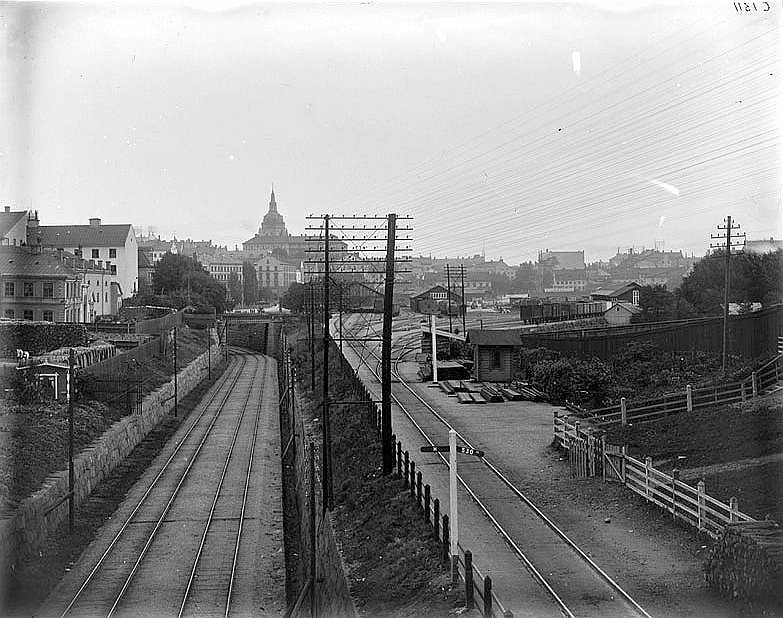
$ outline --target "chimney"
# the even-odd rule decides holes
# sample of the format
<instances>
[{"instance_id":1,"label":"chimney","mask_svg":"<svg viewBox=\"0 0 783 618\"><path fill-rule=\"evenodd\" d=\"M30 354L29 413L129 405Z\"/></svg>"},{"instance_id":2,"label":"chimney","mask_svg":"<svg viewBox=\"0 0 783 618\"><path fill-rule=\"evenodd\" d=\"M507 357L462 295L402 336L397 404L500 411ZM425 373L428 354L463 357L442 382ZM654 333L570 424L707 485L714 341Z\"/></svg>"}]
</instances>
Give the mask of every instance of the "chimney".
<instances>
[{"instance_id":1,"label":"chimney","mask_svg":"<svg viewBox=\"0 0 783 618\"><path fill-rule=\"evenodd\" d=\"M95 227L100 227L101 223L101 219L99 218L91 218L90 217L89 222L90 227L97 228Z\"/></svg>"},{"instance_id":2,"label":"chimney","mask_svg":"<svg viewBox=\"0 0 783 618\"><path fill-rule=\"evenodd\" d=\"M5 206L4 212L5 211L6 213L10 212L10 206Z\"/></svg>"}]
</instances>

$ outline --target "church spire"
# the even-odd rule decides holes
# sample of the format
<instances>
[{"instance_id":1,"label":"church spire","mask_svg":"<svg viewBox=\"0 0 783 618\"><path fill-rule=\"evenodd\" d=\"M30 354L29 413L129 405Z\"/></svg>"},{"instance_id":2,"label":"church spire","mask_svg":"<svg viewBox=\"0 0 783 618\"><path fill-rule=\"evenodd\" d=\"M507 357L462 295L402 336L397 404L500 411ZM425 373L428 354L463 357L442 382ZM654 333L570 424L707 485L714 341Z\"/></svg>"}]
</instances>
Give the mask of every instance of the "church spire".
<instances>
[{"instance_id":1,"label":"church spire","mask_svg":"<svg viewBox=\"0 0 783 618\"><path fill-rule=\"evenodd\" d=\"M277 212L277 208L274 191L274 186L272 182L271 194L270 205L270 212Z\"/></svg>"}]
</instances>

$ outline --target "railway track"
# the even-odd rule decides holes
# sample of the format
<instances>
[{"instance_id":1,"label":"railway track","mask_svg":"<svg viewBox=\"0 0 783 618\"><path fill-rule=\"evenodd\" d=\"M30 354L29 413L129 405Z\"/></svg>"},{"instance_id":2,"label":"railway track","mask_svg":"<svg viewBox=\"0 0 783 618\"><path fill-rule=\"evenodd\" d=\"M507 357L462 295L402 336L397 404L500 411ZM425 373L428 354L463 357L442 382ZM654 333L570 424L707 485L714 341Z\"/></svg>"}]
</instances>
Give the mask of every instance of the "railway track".
<instances>
[{"instance_id":1,"label":"railway track","mask_svg":"<svg viewBox=\"0 0 783 618\"><path fill-rule=\"evenodd\" d=\"M498 465L485 456L481 466L465 466L460 470L459 483L544 590L561 614L569 618L580 616L650 616L645 609L606 572L520 489L501 470ZM392 346L397 348L393 366L392 400L429 444L445 443L449 430L454 429L448 420L415 391L399 373L399 362L410 352L417 339L403 336L402 345ZM365 342L353 341L350 349L379 383L380 358L376 350ZM458 439L468 448L477 448L464 433L457 432ZM447 457L439 453L426 456L448 465ZM371 355L378 363L373 369L367 361Z\"/></svg>"},{"instance_id":2,"label":"railway track","mask_svg":"<svg viewBox=\"0 0 783 618\"><path fill-rule=\"evenodd\" d=\"M249 354L232 354L232 364L196 410L165 461L157 463L134 489L135 499L119 509L110 525L112 534L89 556L79 572L64 580L47 603L42 615L61 616L210 616L249 615L245 602L240 597L247 592L245 583L238 587L238 564L245 523L254 519L248 511L249 495L254 491L252 482L263 400L267 399L266 390L277 377L265 357Z\"/></svg>"}]
</instances>

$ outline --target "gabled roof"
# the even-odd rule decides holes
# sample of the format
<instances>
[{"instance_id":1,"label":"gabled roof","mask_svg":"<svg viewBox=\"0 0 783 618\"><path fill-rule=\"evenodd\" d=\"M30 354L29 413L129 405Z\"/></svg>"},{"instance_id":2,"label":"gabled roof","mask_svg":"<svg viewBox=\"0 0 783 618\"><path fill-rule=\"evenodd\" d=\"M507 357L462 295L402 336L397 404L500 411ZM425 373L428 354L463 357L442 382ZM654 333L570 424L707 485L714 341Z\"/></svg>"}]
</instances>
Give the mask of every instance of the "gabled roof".
<instances>
[{"instance_id":1,"label":"gabled roof","mask_svg":"<svg viewBox=\"0 0 783 618\"><path fill-rule=\"evenodd\" d=\"M592 292L592 295L597 296L617 297L635 288L640 288L641 286L635 282L624 282L626 283L619 284L610 288L603 288Z\"/></svg>"},{"instance_id":2,"label":"gabled roof","mask_svg":"<svg viewBox=\"0 0 783 618\"><path fill-rule=\"evenodd\" d=\"M631 303L625 302L618 302L604 312L605 313L615 310L615 308L620 307L626 310L632 314L638 314L642 312L641 308Z\"/></svg>"},{"instance_id":3,"label":"gabled roof","mask_svg":"<svg viewBox=\"0 0 783 618\"><path fill-rule=\"evenodd\" d=\"M4 237L14 227L23 219L27 217L27 211L11 211L5 212L0 212L0 237Z\"/></svg>"},{"instance_id":4,"label":"gabled roof","mask_svg":"<svg viewBox=\"0 0 783 618\"><path fill-rule=\"evenodd\" d=\"M117 247L124 246L128 235L132 233L132 224L102 224L97 226L85 225L73 225L39 226L38 235L41 239L41 244L46 247Z\"/></svg>"},{"instance_id":5,"label":"gabled roof","mask_svg":"<svg viewBox=\"0 0 783 618\"><path fill-rule=\"evenodd\" d=\"M496 330L468 329L465 343L482 346L517 346L521 345L521 340L519 331L515 330Z\"/></svg>"},{"instance_id":6,"label":"gabled roof","mask_svg":"<svg viewBox=\"0 0 783 618\"><path fill-rule=\"evenodd\" d=\"M11 246L1 246L0 251L0 275L9 276L36 276L59 277L65 278L70 277L75 277L75 271L61 263L57 256L50 253L32 254L23 248Z\"/></svg>"}]
</instances>

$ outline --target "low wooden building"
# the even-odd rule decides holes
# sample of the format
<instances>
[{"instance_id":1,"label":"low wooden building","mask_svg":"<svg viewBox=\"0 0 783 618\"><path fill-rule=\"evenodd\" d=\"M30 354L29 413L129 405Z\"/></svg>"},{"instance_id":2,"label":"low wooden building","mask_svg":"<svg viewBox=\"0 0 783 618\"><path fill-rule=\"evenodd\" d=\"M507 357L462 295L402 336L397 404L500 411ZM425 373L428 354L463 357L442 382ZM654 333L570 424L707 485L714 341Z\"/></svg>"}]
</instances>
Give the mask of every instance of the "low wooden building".
<instances>
[{"instance_id":1,"label":"low wooden building","mask_svg":"<svg viewBox=\"0 0 783 618\"><path fill-rule=\"evenodd\" d=\"M631 303L625 302L617 302L603 313L603 315L609 325L625 325L630 324L633 316L642 312L641 308Z\"/></svg>"},{"instance_id":2,"label":"low wooden building","mask_svg":"<svg viewBox=\"0 0 783 618\"><path fill-rule=\"evenodd\" d=\"M473 378L477 381L499 382L508 383L513 379L517 369L517 358L521 345L521 340L518 330L495 330L469 329L465 342L473 348Z\"/></svg>"},{"instance_id":3,"label":"low wooden building","mask_svg":"<svg viewBox=\"0 0 783 618\"><path fill-rule=\"evenodd\" d=\"M412 311L419 313L439 313L448 315L450 305L452 315L459 315L462 309L463 301L461 296L453 291L449 292L447 288L441 285L437 285L425 291L415 295L410 298L410 307Z\"/></svg>"},{"instance_id":4,"label":"low wooden building","mask_svg":"<svg viewBox=\"0 0 783 618\"><path fill-rule=\"evenodd\" d=\"M42 390L42 394L45 399L52 399L60 401L66 401L69 383L68 378L69 366L57 363L43 362L45 363L36 364L22 367L18 367L18 371L31 376L37 383Z\"/></svg>"}]
</instances>

